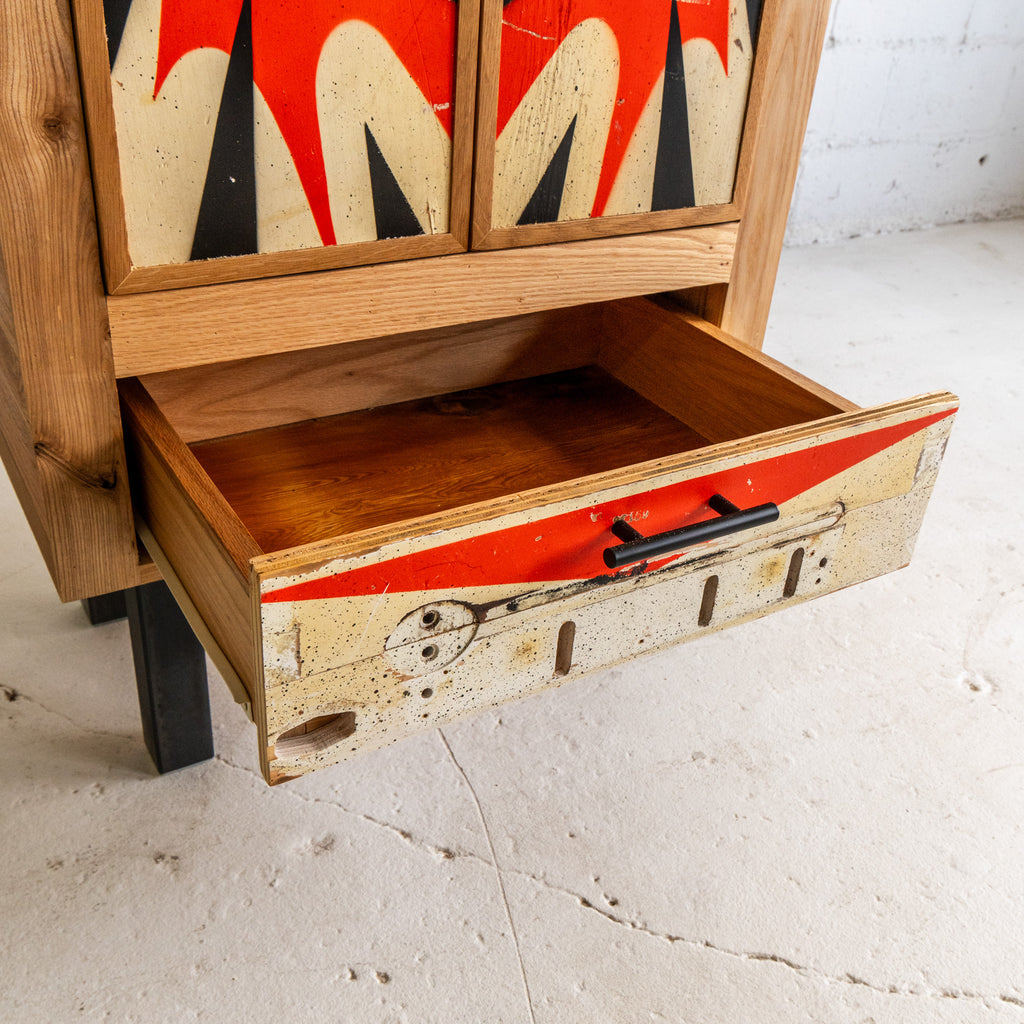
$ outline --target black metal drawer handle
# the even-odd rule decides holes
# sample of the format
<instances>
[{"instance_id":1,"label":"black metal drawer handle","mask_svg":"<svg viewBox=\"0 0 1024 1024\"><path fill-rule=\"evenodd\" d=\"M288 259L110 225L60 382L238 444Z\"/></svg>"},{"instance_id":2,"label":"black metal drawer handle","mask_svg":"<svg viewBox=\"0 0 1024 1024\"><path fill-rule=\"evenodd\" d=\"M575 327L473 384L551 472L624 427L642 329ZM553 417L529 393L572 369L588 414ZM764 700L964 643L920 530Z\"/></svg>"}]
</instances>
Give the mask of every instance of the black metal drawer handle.
<instances>
[{"instance_id":1,"label":"black metal drawer handle","mask_svg":"<svg viewBox=\"0 0 1024 1024\"><path fill-rule=\"evenodd\" d=\"M605 549L603 557L606 567L617 569L634 562L659 557L710 540L776 521L780 514L777 504L767 503L746 509L740 509L720 494L715 494L708 501L708 505L718 513L718 517L646 538L624 520L616 520L611 527L613 534L625 543Z\"/></svg>"}]
</instances>

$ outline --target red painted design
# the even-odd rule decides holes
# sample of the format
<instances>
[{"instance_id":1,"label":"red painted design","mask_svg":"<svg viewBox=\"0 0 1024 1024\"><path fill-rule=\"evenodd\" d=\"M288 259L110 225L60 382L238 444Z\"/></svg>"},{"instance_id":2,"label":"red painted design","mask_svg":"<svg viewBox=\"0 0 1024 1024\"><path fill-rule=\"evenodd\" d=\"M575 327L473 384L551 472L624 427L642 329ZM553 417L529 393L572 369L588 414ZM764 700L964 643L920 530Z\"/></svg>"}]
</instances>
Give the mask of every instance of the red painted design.
<instances>
[{"instance_id":1,"label":"red painted design","mask_svg":"<svg viewBox=\"0 0 1024 1024\"><path fill-rule=\"evenodd\" d=\"M669 30L669 5L662 0L634 0L633 4L617 0L514 0L503 11L497 130L499 136L525 95L570 32L588 18L598 18L608 25L617 39L620 61L617 99L610 127L601 172L591 216L602 214L640 116L665 65ZM713 43L728 74L729 0L677 0L682 42L703 37Z\"/></svg>"},{"instance_id":2,"label":"red painted design","mask_svg":"<svg viewBox=\"0 0 1024 1024\"><path fill-rule=\"evenodd\" d=\"M653 535L710 517L707 501L717 491L739 506L785 502L956 412L952 410L769 458L615 501L591 506L333 575L289 586L262 595L264 603L363 596L487 586L513 586L592 579L606 575L601 552L616 541L609 531L615 517L634 512L650 514L633 522L644 535ZM686 555L681 552L642 567L646 573ZM636 575L637 566L621 570L618 576Z\"/></svg>"},{"instance_id":3,"label":"red painted design","mask_svg":"<svg viewBox=\"0 0 1024 1024\"><path fill-rule=\"evenodd\" d=\"M451 135L454 74L456 4L449 0L284 0L252 0L253 78L274 116L293 160L323 243L335 244L316 103L316 75L322 48L332 31L346 21L364 21L381 32L434 110L445 131ZM230 52L243 0L163 0L154 95L158 95L168 75L183 56L197 48L210 47Z\"/></svg>"}]
</instances>

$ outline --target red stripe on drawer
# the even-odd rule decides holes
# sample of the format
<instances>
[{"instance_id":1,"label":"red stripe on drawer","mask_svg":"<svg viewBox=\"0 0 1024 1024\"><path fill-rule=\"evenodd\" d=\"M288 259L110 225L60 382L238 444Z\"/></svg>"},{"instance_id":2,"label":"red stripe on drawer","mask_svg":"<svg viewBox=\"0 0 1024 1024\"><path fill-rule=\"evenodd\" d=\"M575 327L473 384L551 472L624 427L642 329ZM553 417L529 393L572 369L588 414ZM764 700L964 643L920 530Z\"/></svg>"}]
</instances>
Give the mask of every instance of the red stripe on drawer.
<instances>
[{"instance_id":1,"label":"red stripe on drawer","mask_svg":"<svg viewBox=\"0 0 1024 1024\"><path fill-rule=\"evenodd\" d=\"M289 586L262 595L265 603L488 586L507 586L593 579L607 574L602 558L603 549L617 542L609 530L616 517L627 517L645 536L675 529L712 516L706 502L717 491L742 508L772 501L780 505L955 412L950 410L901 424L802 449L614 501L597 504L522 525L486 533L359 568ZM652 564L624 568L617 575L624 577L666 564L686 554L682 552Z\"/></svg>"}]
</instances>

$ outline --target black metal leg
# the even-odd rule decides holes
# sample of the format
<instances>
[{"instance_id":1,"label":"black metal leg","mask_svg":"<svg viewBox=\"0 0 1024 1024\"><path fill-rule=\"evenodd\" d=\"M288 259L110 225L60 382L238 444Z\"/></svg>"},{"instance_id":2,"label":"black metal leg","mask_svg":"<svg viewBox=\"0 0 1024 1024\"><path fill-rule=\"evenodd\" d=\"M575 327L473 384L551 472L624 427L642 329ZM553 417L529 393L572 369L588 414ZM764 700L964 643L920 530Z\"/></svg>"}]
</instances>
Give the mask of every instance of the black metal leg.
<instances>
[{"instance_id":1,"label":"black metal leg","mask_svg":"<svg viewBox=\"0 0 1024 1024\"><path fill-rule=\"evenodd\" d=\"M127 614L125 591L116 591L114 592L85 599L80 602L88 617L91 625L98 625L124 618Z\"/></svg>"},{"instance_id":2,"label":"black metal leg","mask_svg":"<svg viewBox=\"0 0 1024 1024\"><path fill-rule=\"evenodd\" d=\"M125 592L145 743L159 772L165 773L211 758L214 752L204 652L164 582L155 582L131 589Z\"/></svg>"}]
</instances>

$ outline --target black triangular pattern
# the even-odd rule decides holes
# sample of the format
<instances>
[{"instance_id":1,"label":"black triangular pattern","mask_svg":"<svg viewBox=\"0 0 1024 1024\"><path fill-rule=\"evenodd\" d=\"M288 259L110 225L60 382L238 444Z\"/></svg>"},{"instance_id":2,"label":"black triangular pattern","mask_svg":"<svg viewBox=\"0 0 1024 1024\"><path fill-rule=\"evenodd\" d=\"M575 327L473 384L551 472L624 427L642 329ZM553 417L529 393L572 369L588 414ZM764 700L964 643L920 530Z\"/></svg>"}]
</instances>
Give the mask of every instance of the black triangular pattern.
<instances>
[{"instance_id":1,"label":"black triangular pattern","mask_svg":"<svg viewBox=\"0 0 1024 1024\"><path fill-rule=\"evenodd\" d=\"M522 225L554 222L558 220L574 133L578 115L573 118L548 166L516 224Z\"/></svg>"},{"instance_id":2,"label":"black triangular pattern","mask_svg":"<svg viewBox=\"0 0 1024 1024\"><path fill-rule=\"evenodd\" d=\"M376 229L378 239L406 237L425 234L423 229L380 149L368 125L364 123L368 163Z\"/></svg>"},{"instance_id":3,"label":"black triangular pattern","mask_svg":"<svg viewBox=\"0 0 1024 1024\"><path fill-rule=\"evenodd\" d=\"M750 36L753 50L756 52L761 18L763 10L763 0L746 0Z\"/></svg>"},{"instance_id":4,"label":"black triangular pattern","mask_svg":"<svg viewBox=\"0 0 1024 1024\"><path fill-rule=\"evenodd\" d=\"M103 0L104 17L110 69L113 69L119 49L130 9L132 4L132 0Z\"/></svg>"},{"instance_id":5,"label":"black triangular pattern","mask_svg":"<svg viewBox=\"0 0 1024 1024\"><path fill-rule=\"evenodd\" d=\"M191 256L193 260L255 253L258 247L254 143L252 33L250 0L244 0L232 48L215 130L212 151L194 236Z\"/></svg>"},{"instance_id":6,"label":"black triangular pattern","mask_svg":"<svg viewBox=\"0 0 1024 1024\"><path fill-rule=\"evenodd\" d=\"M677 5L674 1L670 5L670 26L666 58L661 117L652 196L652 211L692 207L695 203L681 37Z\"/></svg>"}]
</instances>

